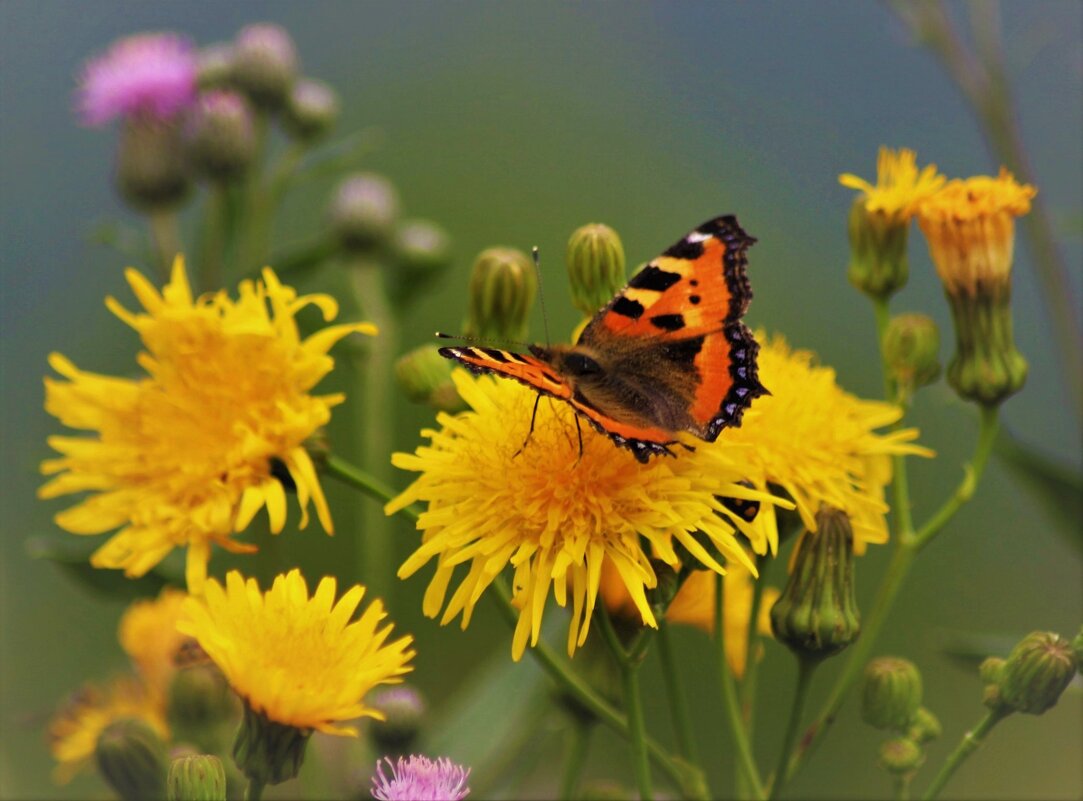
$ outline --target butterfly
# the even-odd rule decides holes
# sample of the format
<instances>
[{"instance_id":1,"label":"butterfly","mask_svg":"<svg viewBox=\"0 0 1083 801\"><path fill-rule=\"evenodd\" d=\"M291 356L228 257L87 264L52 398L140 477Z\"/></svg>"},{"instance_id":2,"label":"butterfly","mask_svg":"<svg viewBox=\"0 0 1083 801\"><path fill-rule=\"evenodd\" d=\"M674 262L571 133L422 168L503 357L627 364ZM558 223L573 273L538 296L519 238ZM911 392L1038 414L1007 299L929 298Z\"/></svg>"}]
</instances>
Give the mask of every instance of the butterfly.
<instances>
[{"instance_id":1,"label":"butterfly","mask_svg":"<svg viewBox=\"0 0 1083 801\"><path fill-rule=\"evenodd\" d=\"M741 320L753 295L746 274L746 249L757 240L745 233L733 215L724 215L703 223L642 268L616 296L589 321L574 345L530 346L527 354L477 346L440 348L440 355L459 361L475 373L491 373L516 380L540 393L569 403L578 415L645 464L654 455L675 455L670 446L691 447L675 438L678 432L686 432L713 443L726 426L737 426L753 399L767 392L757 377L758 343Z\"/></svg>"}]
</instances>

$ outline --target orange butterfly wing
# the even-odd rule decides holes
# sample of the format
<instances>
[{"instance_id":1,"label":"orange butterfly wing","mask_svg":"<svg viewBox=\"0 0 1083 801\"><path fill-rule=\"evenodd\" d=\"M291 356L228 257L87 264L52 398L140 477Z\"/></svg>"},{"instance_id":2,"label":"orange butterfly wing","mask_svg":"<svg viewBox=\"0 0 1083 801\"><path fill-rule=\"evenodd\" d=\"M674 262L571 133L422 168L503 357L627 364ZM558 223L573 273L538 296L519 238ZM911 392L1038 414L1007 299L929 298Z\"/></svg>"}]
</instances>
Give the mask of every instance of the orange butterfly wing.
<instances>
[{"instance_id":1,"label":"orange butterfly wing","mask_svg":"<svg viewBox=\"0 0 1083 801\"><path fill-rule=\"evenodd\" d=\"M439 349L440 355L459 361L475 373L495 373L519 381L540 393L568 401L572 399L572 388L550 365L530 355L490 348L474 347L447 347Z\"/></svg>"},{"instance_id":2,"label":"orange butterfly wing","mask_svg":"<svg viewBox=\"0 0 1083 801\"><path fill-rule=\"evenodd\" d=\"M759 382L756 367L758 347L749 329L740 321L753 295L746 274L746 250L756 240L745 233L731 214L709 220L688 234L639 271L608 305L596 315L580 336L579 344L605 350L613 340L639 339L643 346L671 350L678 342L694 352L687 365L674 366L676 380L696 382L689 414L696 425L695 433L707 441L714 441L725 426L739 425L741 416L753 399L767 391Z\"/></svg>"}]
</instances>

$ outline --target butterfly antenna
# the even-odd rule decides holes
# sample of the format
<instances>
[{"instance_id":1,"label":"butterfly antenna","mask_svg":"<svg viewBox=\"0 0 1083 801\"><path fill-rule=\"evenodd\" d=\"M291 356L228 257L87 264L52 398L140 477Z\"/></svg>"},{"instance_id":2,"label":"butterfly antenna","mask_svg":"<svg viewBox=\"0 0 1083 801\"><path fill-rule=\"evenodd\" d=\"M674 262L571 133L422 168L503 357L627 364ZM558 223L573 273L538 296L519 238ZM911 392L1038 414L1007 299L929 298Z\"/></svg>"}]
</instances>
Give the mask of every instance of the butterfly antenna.
<instances>
[{"instance_id":1,"label":"butterfly antenna","mask_svg":"<svg viewBox=\"0 0 1083 801\"><path fill-rule=\"evenodd\" d=\"M435 331L434 336L441 339L449 339L458 340L471 345L477 345L496 346L501 347L510 345L526 349L530 347L531 343L505 339L493 339L451 334L445 332Z\"/></svg>"},{"instance_id":2,"label":"butterfly antenna","mask_svg":"<svg viewBox=\"0 0 1083 801\"><path fill-rule=\"evenodd\" d=\"M538 293L543 319L543 325L545 336L546 347L550 347L551 343L548 326L548 319L545 305L544 294L541 275L539 248L535 245L532 249L532 255L538 286Z\"/></svg>"}]
</instances>

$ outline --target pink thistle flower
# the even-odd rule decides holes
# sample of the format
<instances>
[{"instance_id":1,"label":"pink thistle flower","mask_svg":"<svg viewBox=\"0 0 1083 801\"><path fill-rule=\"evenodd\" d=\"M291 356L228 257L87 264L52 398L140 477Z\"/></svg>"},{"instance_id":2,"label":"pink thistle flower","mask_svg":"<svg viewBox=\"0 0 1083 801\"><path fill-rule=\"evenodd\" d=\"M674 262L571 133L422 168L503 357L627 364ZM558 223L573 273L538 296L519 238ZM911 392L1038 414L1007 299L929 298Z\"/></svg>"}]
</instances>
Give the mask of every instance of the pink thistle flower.
<instances>
[{"instance_id":1,"label":"pink thistle flower","mask_svg":"<svg viewBox=\"0 0 1083 801\"><path fill-rule=\"evenodd\" d=\"M376 774L373 778L373 797L382 801L459 801L467 796L470 791L465 785L470 771L444 757L432 760L424 756L413 755L406 759L400 756L394 764L389 756L378 760ZM390 778L384 771L390 771Z\"/></svg>"},{"instance_id":2,"label":"pink thistle flower","mask_svg":"<svg viewBox=\"0 0 1083 801\"><path fill-rule=\"evenodd\" d=\"M106 53L87 62L79 78L76 96L76 112L82 124L98 127L119 116L147 113L159 119L166 120L193 102L196 94L197 60L192 44L177 35L165 33L148 33L127 37L114 42Z\"/></svg>"}]
</instances>

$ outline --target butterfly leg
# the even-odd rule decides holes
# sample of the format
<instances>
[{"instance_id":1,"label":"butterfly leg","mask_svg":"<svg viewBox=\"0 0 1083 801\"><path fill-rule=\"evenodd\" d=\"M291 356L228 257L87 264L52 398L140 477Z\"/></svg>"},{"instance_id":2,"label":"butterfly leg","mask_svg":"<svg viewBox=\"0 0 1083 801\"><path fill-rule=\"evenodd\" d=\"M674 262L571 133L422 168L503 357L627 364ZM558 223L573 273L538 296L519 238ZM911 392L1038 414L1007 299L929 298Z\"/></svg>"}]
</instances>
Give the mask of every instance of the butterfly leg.
<instances>
[{"instance_id":1,"label":"butterfly leg","mask_svg":"<svg viewBox=\"0 0 1083 801\"><path fill-rule=\"evenodd\" d=\"M530 426L528 433L521 447L513 454L512 458L517 457L525 448L533 434L539 404L542 397L540 394L536 397L532 412Z\"/></svg>"}]
</instances>

